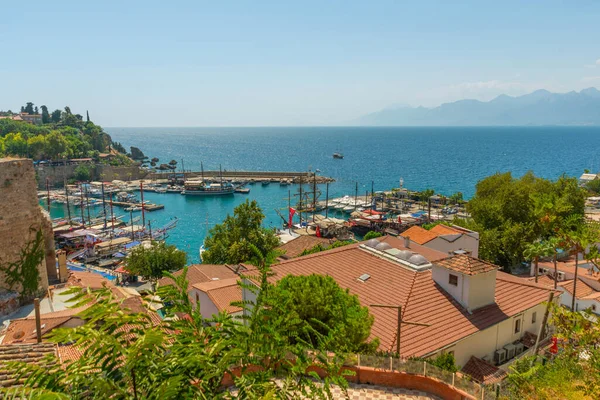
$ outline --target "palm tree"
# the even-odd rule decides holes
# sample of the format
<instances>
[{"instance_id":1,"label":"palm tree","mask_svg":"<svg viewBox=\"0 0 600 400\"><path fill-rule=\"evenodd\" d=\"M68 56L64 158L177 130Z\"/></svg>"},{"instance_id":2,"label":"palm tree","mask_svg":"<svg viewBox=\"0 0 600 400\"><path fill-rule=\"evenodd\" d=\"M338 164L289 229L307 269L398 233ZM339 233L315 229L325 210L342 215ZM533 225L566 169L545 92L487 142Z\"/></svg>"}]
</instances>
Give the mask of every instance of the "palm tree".
<instances>
[{"instance_id":1,"label":"palm tree","mask_svg":"<svg viewBox=\"0 0 600 400\"><path fill-rule=\"evenodd\" d=\"M548 247L549 245L551 252L552 257L553 255L554 275L554 289L557 289L557 276L558 278L557 261L558 251L562 243L561 239L557 237L550 237L547 241Z\"/></svg>"},{"instance_id":2,"label":"palm tree","mask_svg":"<svg viewBox=\"0 0 600 400\"><path fill-rule=\"evenodd\" d=\"M538 283L538 266L540 257L543 257L549 255L551 250L549 246L546 242L535 242L528 245L525 250L523 254L526 259L533 261L535 268L535 273L534 271L535 278L535 282Z\"/></svg>"}]
</instances>

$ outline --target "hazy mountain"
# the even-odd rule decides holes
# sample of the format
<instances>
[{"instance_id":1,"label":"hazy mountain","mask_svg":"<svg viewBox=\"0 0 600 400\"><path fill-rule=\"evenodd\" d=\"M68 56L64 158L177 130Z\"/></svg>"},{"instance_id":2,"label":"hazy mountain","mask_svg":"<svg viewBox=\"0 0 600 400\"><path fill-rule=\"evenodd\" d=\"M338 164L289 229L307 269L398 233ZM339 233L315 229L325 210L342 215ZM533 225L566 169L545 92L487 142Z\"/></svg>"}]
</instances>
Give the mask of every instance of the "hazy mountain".
<instances>
[{"instance_id":1,"label":"hazy mountain","mask_svg":"<svg viewBox=\"0 0 600 400\"><path fill-rule=\"evenodd\" d=\"M354 121L357 125L392 126L444 126L529 125L600 125L600 92L595 88L589 88L577 92L573 91L568 93L552 93L546 90L538 90L532 93L516 97L501 95L490 101L486 102L475 100L462 100L450 103L446 103L434 108L416 107L402 107L390 109L386 109L366 115Z\"/></svg>"}]
</instances>

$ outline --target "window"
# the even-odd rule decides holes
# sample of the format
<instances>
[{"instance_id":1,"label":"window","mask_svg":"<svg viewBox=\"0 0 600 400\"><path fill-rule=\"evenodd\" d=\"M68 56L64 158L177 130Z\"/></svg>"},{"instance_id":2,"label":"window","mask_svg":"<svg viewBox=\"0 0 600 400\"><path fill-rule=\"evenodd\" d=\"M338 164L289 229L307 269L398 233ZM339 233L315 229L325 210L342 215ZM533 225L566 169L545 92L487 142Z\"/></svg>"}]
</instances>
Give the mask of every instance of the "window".
<instances>
[{"instance_id":1,"label":"window","mask_svg":"<svg viewBox=\"0 0 600 400\"><path fill-rule=\"evenodd\" d=\"M520 333L521 329L521 321L520 319L516 319L515 322L515 328L514 332L515 334Z\"/></svg>"},{"instance_id":2,"label":"window","mask_svg":"<svg viewBox=\"0 0 600 400\"><path fill-rule=\"evenodd\" d=\"M449 277L449 284L452 285L457 286L458 284L458 276L456 275L450 274Z\"/></svg>"},{"instance_id":3,"label":"window","mask_svg":"<svg viewBox=\"0 0 600 400\"><path fill-rule=\"evenodd\" d=\"M533 312L532 317L532 324L536 323L536 321L537 313L535 312Z\"/></svg>"}]
</instances>

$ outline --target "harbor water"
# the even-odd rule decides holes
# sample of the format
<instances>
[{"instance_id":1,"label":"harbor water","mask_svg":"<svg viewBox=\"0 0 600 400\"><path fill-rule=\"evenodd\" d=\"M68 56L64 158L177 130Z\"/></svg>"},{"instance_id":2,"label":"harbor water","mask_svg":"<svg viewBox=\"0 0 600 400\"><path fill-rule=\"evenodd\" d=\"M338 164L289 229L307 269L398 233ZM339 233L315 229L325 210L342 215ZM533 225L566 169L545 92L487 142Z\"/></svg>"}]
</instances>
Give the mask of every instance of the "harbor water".
<instances>
[{"instance_id":1,"label":"harbor water","mask_svg":"<svg viewBox=\"0 0 600 400\"><path fill-rule=\"evenodd\" d=\"M517 177L530 170L539 176L554 179L563 174L578 176L586 169L600 171L600 127L439 127L433 128L373 127L332 127L274 128L105 128L110 135L128 149L132 146L139 147L149 158L158 157L163 164L173 159L185 165L185 169L198 171L202 160L205 169L245 170L258 171L295 171L320 170L319 174L334 178L336 182L330 184L330 198L354 194L357 182L359 195L372 190L388 190L399 185L399 179L403 178L404 186L412 190L433 189L447 196L460 190L467 198L473 195L477 181L493 173L510 171ZM275 209L286 215L289 191L295 195L298 185L282 186L274 182L264 187L258 183L249 186L251 193L212 197L195 197L176 194L144 193L145 200L165 205L164 210L146 213L146 219L151 221L153 229L166 225L173 217L180 218L177 227L171 231L167 241L188 252L190 261L198 262L198 250L208 229L221 220L246 198L257 200L266 215L265 227L280 227L282 222ZM64 206L52 204L52 217L64 216ZM334 152L343 153L344 159L333 159ZM325 194L325 185L319 185L323 201ZM126 213L115 208L117 215Z\"/></svg>"}]
</instances>

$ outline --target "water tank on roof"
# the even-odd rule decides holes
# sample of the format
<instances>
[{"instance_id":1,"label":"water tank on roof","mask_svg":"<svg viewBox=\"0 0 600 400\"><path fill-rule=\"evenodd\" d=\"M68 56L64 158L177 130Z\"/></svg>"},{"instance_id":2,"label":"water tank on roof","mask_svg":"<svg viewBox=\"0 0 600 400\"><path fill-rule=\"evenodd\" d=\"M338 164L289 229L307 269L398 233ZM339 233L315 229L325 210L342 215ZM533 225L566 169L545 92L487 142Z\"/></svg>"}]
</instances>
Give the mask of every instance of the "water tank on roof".
<instances>
[{"instance_id":1,"label":"water tank on roof","mask_svg":"<svg viewBox=\"0 0 600 400\"><path fill-rule=\"evenodd\" d=\"M424 265L429 263L427 259L423 256L419 254L414 254L409 258L408 262L412 263L411 264L419 266Z\"/></svg>"},{"instance_id":2,"label":"water tank on roof","mask_svg":"<svg viewBox=\"0 0 600 400\"><path fill-rule=\"evenodd\" d=\"M411 258L413 254L411 251L405 250L401 250L397 255L396 253L396 257L402 260L407 261Z\"/></svg>"},{"instance_id":3,"label":"water tank on roof","mask_svg":"<svg viewBox=\"0 0 600 400\"><path fill-rule=\"evenodd\" d=\"M388 243L382 242L376 245L375 249L381 251L387 250L393 248Z\"/></svg>"},{"instance_id":4,"label":"water tank on roof","mask_svg":"<svg viewBox=\"0 0 600 400\"><path fill-rule=\"evenodd\" d=\"M377 239L370 239L364 244L367 246L372 248L376 248L380 243Z\"/></svg>"}]
</instances>

